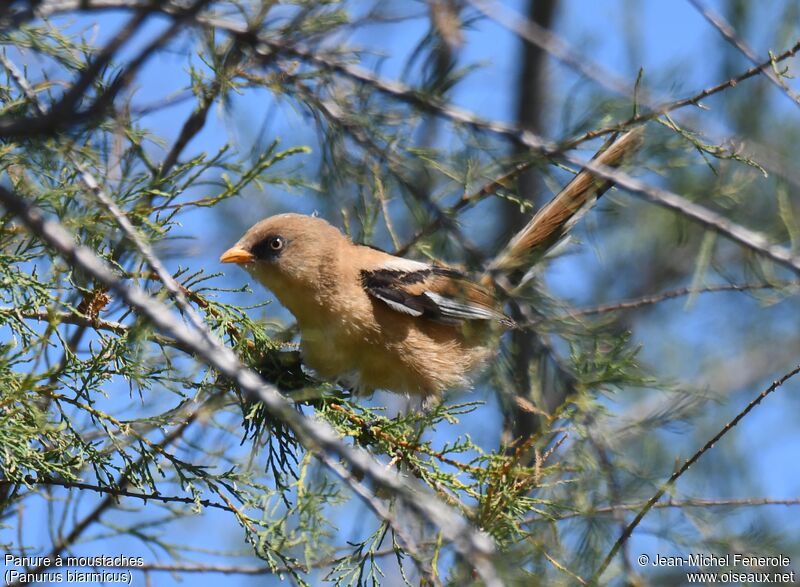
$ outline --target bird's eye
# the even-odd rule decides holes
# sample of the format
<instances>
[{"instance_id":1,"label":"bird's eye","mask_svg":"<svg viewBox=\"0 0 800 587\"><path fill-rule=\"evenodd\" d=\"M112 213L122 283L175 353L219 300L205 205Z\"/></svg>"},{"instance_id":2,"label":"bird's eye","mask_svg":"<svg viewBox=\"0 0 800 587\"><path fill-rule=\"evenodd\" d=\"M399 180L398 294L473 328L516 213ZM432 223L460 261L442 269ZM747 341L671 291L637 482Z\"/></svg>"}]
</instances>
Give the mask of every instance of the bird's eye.
<instances>
[{"instance_id":1,"label":"bird's eye","mask_svg":"<svg viewBox=\"0 0 800 587\"><path fill-rule=\"evenodd\" d=\"M275 260L282 252L286 245L286 240L284 237L275 235L266 237L254 245L251 250L253 254L259 259L266 260Z\"/></svg>"}]
</instances>

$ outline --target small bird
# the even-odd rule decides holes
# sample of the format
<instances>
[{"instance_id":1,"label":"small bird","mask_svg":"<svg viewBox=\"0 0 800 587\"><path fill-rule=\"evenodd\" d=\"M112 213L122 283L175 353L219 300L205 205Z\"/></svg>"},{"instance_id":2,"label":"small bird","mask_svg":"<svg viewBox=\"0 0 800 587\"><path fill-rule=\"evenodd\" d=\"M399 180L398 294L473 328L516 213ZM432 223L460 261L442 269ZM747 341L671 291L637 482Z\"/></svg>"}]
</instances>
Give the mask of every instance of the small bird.
<instances>
[{"instance_id":1,"label":"small bird","mask_svg":"<svg viewBox=\"0 0 800 587\"><path fill-rule=\"evenodd\" d=\"M611 186L583 170L514 237L480 280L475 280L449 267L402 258L355 242L321 218L291 213L272 216L254 225L220 258L221 262L238 264L270 290L298 321L304 363L326 379L341 382L365 392L381 389L427 398L440 396L444 390L469 386L469 376L492 355L492 334L515 325L504 313L493 276L499 271L513 271L541 255L563 237L573 220ZM639 133L635 129L614 142L609 141L594 159L607 166L618 165L624 155L638 144Z\"/></svg>"},{"instance_id":2,"label":"small bird","mask_svg":"<svg viewBox=\"0 0 800 587\"><path fill-rule=\"evenodd\" d=\"M342 381L364 391L382 389L422 396L434 395L445 389L467 385L467 375L487 357L489 349L485 345L488 323L511 324L491 292L452 269L394 256L376 249L356 244L323 219L299 214L281 214L263 220L248 230L238 242L221 256L221 262L240 264L257 280L271 290L282 304L296 317L301 334L301 349L304 362L324 378Z\"/></svg>"}]
</instances>

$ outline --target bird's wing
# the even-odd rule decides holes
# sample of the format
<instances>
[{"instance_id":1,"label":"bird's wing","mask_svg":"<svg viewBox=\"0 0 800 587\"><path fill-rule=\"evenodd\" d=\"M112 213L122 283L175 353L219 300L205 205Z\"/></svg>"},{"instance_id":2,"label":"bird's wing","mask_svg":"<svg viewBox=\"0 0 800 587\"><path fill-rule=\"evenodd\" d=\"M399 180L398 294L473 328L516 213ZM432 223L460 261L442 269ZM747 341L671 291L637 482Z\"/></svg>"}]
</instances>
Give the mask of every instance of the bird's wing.
<instances>
[{"instance_id":1,"label":"bird's wing","mask_svg":"<svg viewBox=\"0 0 800 587\"><path fill-rule=\"evenodd\" d=\"M512 325L512 321L499 310L492 295L484 288L470 281L462 274L451 269L399 258L387 255L387 259L375 268L361 271L361 283L368 295L398 312L452 325L472 320L490 320Z\"/></svg>"}]
</instances>

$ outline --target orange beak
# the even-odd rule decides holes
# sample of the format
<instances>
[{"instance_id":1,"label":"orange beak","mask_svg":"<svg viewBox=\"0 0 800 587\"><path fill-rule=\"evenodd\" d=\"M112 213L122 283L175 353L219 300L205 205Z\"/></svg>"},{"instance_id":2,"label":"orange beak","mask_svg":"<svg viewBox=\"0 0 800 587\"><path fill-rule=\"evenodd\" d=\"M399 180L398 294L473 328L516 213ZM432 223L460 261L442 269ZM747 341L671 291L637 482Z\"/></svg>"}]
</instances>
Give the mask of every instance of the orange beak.
<instances>
[{"instance_id":1,"label":"orange beak","mask_svg":"<svg viewBox=\"0 0 800 587\"><path fill-rule=\"evenodd\" d=\"M255 256L251 253L238 246L234 246L226 251L220 258L220 262L225 263L245 264L255 262Z\"/></svg>"}]
</instances>

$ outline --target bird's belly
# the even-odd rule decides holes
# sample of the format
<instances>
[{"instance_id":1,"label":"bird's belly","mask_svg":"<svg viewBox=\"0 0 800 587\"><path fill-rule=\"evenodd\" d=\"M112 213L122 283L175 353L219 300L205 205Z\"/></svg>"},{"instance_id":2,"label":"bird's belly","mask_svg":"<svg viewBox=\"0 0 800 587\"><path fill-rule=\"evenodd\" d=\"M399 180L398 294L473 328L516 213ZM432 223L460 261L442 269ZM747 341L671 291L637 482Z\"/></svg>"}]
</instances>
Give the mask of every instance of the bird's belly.
<instances>
[{"instance_id":1,"label":"bird's belly","mask_svg":"<svg viewBox=\"0 0 800 587\"><path fill-rule=\"evenodd\" d=\"M348 386L357 387L360 383L360 376L358 372L358 351L354 349L353 341L343 341L333 329L303 329L302 334L301 347L304 363L324 379L347 381Z\"/></svg>"},{"instance_id":2,"label":"bird's belly","mask_svg":"<svg viewBox=\"0 0 800 587\"><path fill-rule=\"evenodd\" d=\"M405 337L385 337L379 332L362 333L358 336L348 329L344 331L332 324L326 327L303 328L301 346L305 364L326 379L340 382L363 393L369 393L378 389L423 396L438 395L448 388L468 386L468 373L486 358L488 351L484 348L467 345L457 339L446 345L440 340L435 340L425 333L415 330Z\"/></svg>"}]
</instances>

